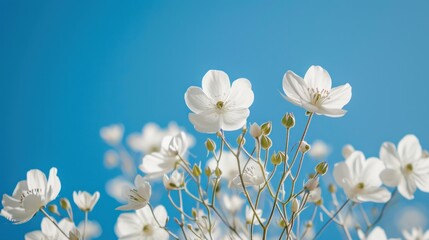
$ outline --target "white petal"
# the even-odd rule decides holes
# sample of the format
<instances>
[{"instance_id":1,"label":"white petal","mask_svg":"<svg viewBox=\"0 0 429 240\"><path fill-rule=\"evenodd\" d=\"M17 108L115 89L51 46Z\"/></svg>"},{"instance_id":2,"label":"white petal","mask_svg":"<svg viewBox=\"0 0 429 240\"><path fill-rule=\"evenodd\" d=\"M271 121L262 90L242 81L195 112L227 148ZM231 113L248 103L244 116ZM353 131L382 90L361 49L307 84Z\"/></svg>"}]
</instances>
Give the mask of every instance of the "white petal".
<instances>
[{"instance_id":1,"label":"white petal","mask_svg":"<svg viewBox=\"0 0 429 240\"><path fill-rule=\"evenodd\" d=\"M115 232L118 237L122 237L133 234L138 233L142 230L143 226L139 217L134 213L124 213L119 216L115 228Z\"/></svg>"},{"instance_id":2,"label":"white petal","mask_svg":"<svg viewBox=\"0 0 429 240\"><path fill-rule=\"evenodd\" d=\"M419 141L416 136L412 135L407 135L399 142L398 147L398 153L401 158L401 160L406 162L408 163L421 158L422 154L422 149L420 144Z\"/></svg>"},{"instance_id":3,"label":"white petal","mask_svg":"<svg viewBox=\"0 0 429 240\"><path fill-rule=\"evenodd\" d=\"M25 240L44 240L48 238L40 231L32 231L32 232L25 234Z\"/></svg>"},{"instance_id":4,"label":"white petal","mask_svg":"<svg viewBox=\"0 0 429 240\"><path fill-rule=\"evenodd\" d=\"M377 227L374 228L368 236L367 240L387 240L387 237L385 232L382 228L377 226Z\"/></svg>"},{"instance_id":5,"label":"white petal","mask_svg":"<svg viewBox=\"0 0 429 240\"><path fill-rule=\"evenodd\" d=\"M335 181L341 186L343 186L344 182L344 179L348 179L351 177L349 168L348 167L346 163L342 162L340 163L335 164L333 174Z\"/></svg>"},{"instance_id":6,"label":"white petal","mask_svg":"<svg viewBox=\"0 0 429 240\"><path fill-rule=\"evenodd\" d=\"M323 90L321 89L329 90L331 89L332 83L331 78L329 74L326 70L319 66L311 66L307 71L304 77L304 80L307 86L314 89Z\"/></svg>"},{"instance_id":7,"label":"white petal","mask_svg":"<svg viewBox=\"0 0 429 240\"><path fill-rule=\"evenodd\" d=\"M304 80L293 72L291 71L287 71L283 78L282 86L283 84L283 90L288 98L288 100L295 104L299 103L303 99L307 102L309 102L310 98L308 92L307 86L305 84Z\"/></svg>"},{"instance_id":8,"label":"white petal","mask_svg":"<svg viewBox=\"0 0 429 240\"><path fill-rule=\"evenodd\" d=\"M247 109L238 109L236 110L231 110L224 112L223 117L222 115L223 123L221 127L221 128L226 131L232 131L237 130L243 127L246 123L247 118L251 112Z\"/></svg>"},{"instance_id":9,"label":"white petal","mask_svg":"<svg viewBox=\"0 0 429 240\"><path fill-rule=\"evenodd\" d=\"M391 187L395 187L399 185L402 175L400 171L399 170L386 168L380 173L380 177L383 183L388 186Z\"/></svg>"},{"instance_id":10,"label":"white petal","mask_svg":"<svg viewBox=\"0 0 429 240\"><path fill-rule=\"evenodd\" d=\"M57 169L55 168L51 168L50 171L47 184L47 197L48 201L51 201L55 199L58 195L61 189L61 183L59 178L57 175Z\"/></svg>"},{"instance_id":11,"label":"white petal","mask_svg":"<svg viewBox=\"0 0 429 240\"><path fill-rule=\"evenodd\" d=\"M185 94L185 100L186 104L191 111L195 113L199 113L212 109L216 108L215 107L216 102L212 99L211 99L205 94L201 88L197 87L189 87Z\"/></svg>"},{"instance_id":12,"label":"white petal","mask_svg":"<svg viewBox=\"0 0 429 240\"><path fill-rule=\"evenodd\" d=\"M382 203L386 202L391 198L391 194L386 188L380 187L370 187L365 189L364 193L359 194L357 198L359 198L357 199L364 202L369 201L373 202Z\"/></svg>"},{"instance_id":13,"label":"white petal","mask_svg":"<svg viewBox=\"0 0 429 240\"><path fill-rule=\"evenodd\" d=\"M414 171L419 174L429 174L429 158L423 158L418 161L416 161L413 165L413 166L415 169Z\"/></svg>"},{"instance_id":14,"label":"white petal","mask_svg":"<svg viewBox=\"0 0 429 240\"><path fill-rule=\"evenodd\" d=\"M39 189L44 193L45 193L45 189L46 187L47 181L46 177L44 173L37 169L34 169L27 172L27 179L28 189L30 190L35 189Z\"/></svg>"},{"instance_id":15,"label":"white petal","mask_svg":"<svg viewBox=\"0 0 429 240\"><path fill-rule=\"evenodd\" d=\"M244 78L240 78L240 79L235 80L232 84L230 92L228 99L227 99L224 107L227 109L248 108L252 105L254 98L254 94L251 88L251 84L250 81Z\"/></svg>"},{"instance_id":16,"label":"white petal","mask_svg":"<svg viewBox=\"0 0 429 240\"><path fill-rule=\"evenodd\" d=\"M28 190L28 188L27 181L25 180L18 182L13 192L12 196L17 199L19 199L21 197L22 193Z\"/></svg>"},{"instance_id":17,"label":"white petal","mask_svg":"<svg viewBox=\"0 0 429 240\"><path fill-rule=\"evenodd\" d=\"M355 151L346 159L346 163L351 170L351 177L352 179L361 175L363 168L365 164L365 158L364 154L360 151Z\"/></svg>"},{"instance_id":18,"label":"white petal","mask_svg":"<svg viewBox=\"0 0 429 240\"><path fill-rule=\"evenodd\" d=\"M361 176L361 181L369 185L374 186L380 186L382 183L379 175L383 170L385 168L384 165L379 159L375 158L369 158L367 160Z\"/></svg>"},{"instance_id":19,"label":"white petal","mask_svg":"<svg viewBox=\"0 0 429 240\"><path fill-rule=\"evenodd\" d=\"M321 114L330 117L340 117L344 116L347 112L347 111L342 109L319 107L315 112L320 115Z\"/></svg>"},{"instance_id":20,"label":"white petal","mask_svg":"<svg viewBox=\"0 0 429 240\"><path fill-rule=\"evenodd\" d=\"M218 101L225 101L227 98L229 94L230 90L230 81L228 76L225 72L217 70L209 70L204 76L202 82L202 89L206 95L210 97L217 102Z\"/></svg>"},{"instance_id":21,"label":"white petal","mask_svg":"<svg viewBox=\"0 0 429 240\"><path fill-rule=\"evenodd\" d=\"M380 150L380 158L384 163L387 168L395 168L395 169L400 167L400 159L398 156L395 145L393 143L389 142L384 142Z\"/></svg>"},{"instance_id":22,"label":"white petal","mask_svg":"<svg viewBox=\"0 0 429 240\"><path fill-rule=\"evenodd\" d=\"M203 112L199 114L191 113L189 115L189 119L194 126L197 131L205 133L214 133L218 132L221 128L221 121L220 117L218 113L214 111L210 111L206 112Z\"/></svg>"},{"instance_id":23,"label":"white petal","mask_svg":"<svg viewBox=\"0 0 429 240\"><path fill-rule=\"evenodd\" d=\"M155 214L156 218L160 224L161 226L165 226L165 224L167 220L168 217L167 212L164 206L160 205L156 207L155 206L154 212L154 216Z\"/></svg>"},{"instance_id":24,"label":"white petal","mask_svg":"<svg viewBox=\"0 0 429 240\"><path fill-rule=\"evenodd\" d=\"M429 174L423 174L417 175L418 174L414 175L414 178L416 182L417 187L422 191L427 192L429 192Z\"/></svg>"},{"instance_id":25,"label":"white petal","mask_svg":"<svg viewBox=\"0 0 429 240\"><path fill-rule=\"evenodd\" d=\"M344 107L350 100L352 96L352 90L351 86L347 83L347 84L339 86L334 88L330 91L329 96L322 104L324 108L333 109L340 109Z\"/></svg>"},{"instance_id":26,"label":"white petal","mask_svg":"<svg viewBox=\"0 0 429 240\"><path fill-rule=\"evenodd\" d=\"M409 179L409 177L402 177L400 182L398 186L398 190L400 194L404 197L409 200L414 199L414 192L415 192L417 187L415 181L412 180L414 179Z\"/></svg>"}]
</instances>

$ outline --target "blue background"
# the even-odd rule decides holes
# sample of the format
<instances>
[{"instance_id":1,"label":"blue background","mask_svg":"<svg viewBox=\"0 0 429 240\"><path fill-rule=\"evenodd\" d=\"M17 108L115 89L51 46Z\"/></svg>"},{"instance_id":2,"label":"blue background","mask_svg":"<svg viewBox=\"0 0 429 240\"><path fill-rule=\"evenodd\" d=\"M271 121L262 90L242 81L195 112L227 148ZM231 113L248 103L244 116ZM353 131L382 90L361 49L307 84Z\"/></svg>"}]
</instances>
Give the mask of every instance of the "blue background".
<instances>
[{"instance_id":1,"label":"blue background","mask_svg":"<svg viewBox=\"0 0 429 240\"><path fill-rule=\"evenodd\" d=\"M301 75L313 64L321 65L330 72L335 86L349 82L353 88L353 98L346 108L350 111L344 118L315 117L307 139L323 139L332 145L334 152L329 162L341 161L341 146L350 143L370 156L377 156L381 142L388 140L397 143L406 133L416 133L424 147L429 148L428 72L429 38L429 1L303 1L215 1L125 1L0 1L0 110L1 142L0 193L11 193L17 181L23 179L27 170L38 167L47 173L51 166L57 166L63 184L60 196L70 197L73 190L103 190L106 181L117 174L104 168L102 160L104 152L108 147L99 139L99 130L101 126L120 122L125 125L127 133L139 131L146 122L154 121L164 126L173 119L197 137L198 145L191 151L197 156L206 157L202 143L208 135L196 133L187 119L188 110L182 97L189 86L200 85L202 76L208 69L220 69L226 71L232 80L242 76L251 80L255 96L250 122L275 121L274 130L282 128L278 122L286 111L294 111L297 116L299 129L303 127L303 111L280 98L282 76L289 69ZM102 191L102 198L90 217L101 222L104 232L103 239L114 239L113 226L119 213L112 210L118 204ZM0 219L0 232L9 239L21 239L25 232L39 228L39 216L25 225L15 226L4 219ZM415 201L406 204L422 204L429 199L427 194L418 193ZM273 140L282 141L283 130L273 133ZM397 229L391 228L392 237L397 237ZM329 230L333 235L336 229L332 225Z\"/></svg>"}]
</instances>

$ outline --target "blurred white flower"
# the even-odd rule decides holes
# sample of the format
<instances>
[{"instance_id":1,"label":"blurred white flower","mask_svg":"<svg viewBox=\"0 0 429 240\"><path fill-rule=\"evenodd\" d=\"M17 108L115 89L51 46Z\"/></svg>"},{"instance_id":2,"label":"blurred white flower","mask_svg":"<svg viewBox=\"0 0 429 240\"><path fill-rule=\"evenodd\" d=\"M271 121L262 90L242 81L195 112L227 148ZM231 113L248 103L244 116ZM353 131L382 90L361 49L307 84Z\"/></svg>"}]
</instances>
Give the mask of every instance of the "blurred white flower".
<instances>
[{"instance_id":1,"label":"blurred white flower","mask_svg":"<svg viewBox=\"0 0 429 240\"><path fill-rule=\"evenodd\" d=\"M377 158L370 158L366 161L364 154L359 151L355 151L343 162L335 164L334 170L333 174L336 182L343 188L348 198L355 202L364 202L368 201L373 202L385 202L389 200L391 196L391 194L386 188L382 187L382 183L379 176L381 171L384 169L383 163Z\"/></svg>"},{"instance_id":2,"label":"blurred white flower","mask_svg":"<svg viewBox=\"0 0 429 240\"><path fill-rule=\"evenodd\" d=\"M77 191L79 192L74 191L73 194L73 199L75 203L79 208L81 211L88 212L92 211L92 210L98 201L100 196L100 193L97 191L92 195L89 193L85 191Z\"/></svg>"},{"instance_id":3,"label":"blurred white flower","mask_svg":"<svg viewBox=\"0 0 429 240\"><path fill-rule=\"evenodd\" d=\"M142 163L139 167L141 171L145 173L151 178L155 178L160 177L169 172L175 169L178 161L180 161L180 157L184 157L187 151L188 147L186 134L184 132L180 132L180 133L174 136L165 136L162 142L162 146L160 151L152 153L143 157Z\"/></svg>"},{"instance_id":4,"label":"blurred white flower","mask_svg":"<svg viewBox=\"0 0 429 240\"><path fill-rule=\"evenodd\" d=\"M245 212L246 222L247 224L251 224L253 219L253 223L255 225L259 225L259 222L256 217L251 207L247 206L246 205ZM255 211L257 215L260 219L262 223L264 223L266 219L261 217L263 212L262 209L256 209ZM253 218L254 216L254 221Z\"/></svg>"},{"instance_id":5,"label":"blurred white flower","mask_svg":"<svg viewBox=\"0 0 429 240\"><path fill-rule=\"evenodd\" d=\"M361 229L358 229L358 236L360 240L387 240L387 237L385 232L383 228L376 226L366 237L364 233Z\"/></svg>"},{"instance_id":6,"label":"blurred white flower","mask_svg":"<svg viewBox=\"0 0 429 240\"><path fill-rule=\"evenodd\" d=\"M394 143L387 142L383 143L380 152L380 157L387 168L381 172L380 176L384 184L393 187L397 186L400 194L408 199L413 199L415 190L418 188L422 191L429 192L429 158L422 158L422 148L416 136L412 135L407 135L398 143L398 149L396 150Z\"/></svg>"},{"instance_id":7,"label":"blurred white flower","mask_svg":"<svg viewBox=\"0 0 429 240\"><path fill-rule=\"evenodd\" d=\"M232 195L230 196L225 194L224 196L223 194L223 204L225 208L230 214L235 215L242 207L245 202L246 201L239 196L237 195Z\"/></svg>"},{"instance_id":8,"label":"blurred white flower","mask_svg":"<svg viewBox=\"0 0 429 240\"><path fill-rule=\"evenodd\" d=\"M149 206L147 206L138 210L134 213L124 213L120 215L117 221L115 228L115 232L119 240L143 239L150 240L168 240L169 236L168 232L161 228L165 226L167 219L167 213L165 208L161 205L154 208L153 215ZM161 227L157 224L159 223Z\"/></svg>"},{"instance_id":9,"label":"blurred white flower","mask_svg":"<svg viewBox=\"0 0 429 240\"><path fill-rule=\"evenodd\" d=\"M117 201L122 203L127 202L129 189L133 188L133 184L124 178L122 177L116 177L116 178L109 180L106 185L106 191L109 195L117 200Z\"/></svg>"},{"instance_id":10,"label":"blurred white flower","mask_svg":"<svg viewBox=\"0 0 429 240\"><path fill-rule=\"evenodd\" d=\"M344 85L334 88L332 88L331 78L328 72L320 66L311 66L307 71L303 79L290 70L284 75L283 82L283 89L286 95L285 99L292 103L305 109L310 112L331 117L341 117L347 112L342 109L350 100L352 95L352 88L348 83Z\"/></svg>"},{"instance_id":11,"label":"blurred white flower","mask_svg":"<svg viewBox=\"0 0 429 240\"><path fill-rule=\"evenodd\" d=\"M26 234L25 236L25 240L68 240L61 232L49 219L45 217L45 218L42 219L41 224L41 231L34 231ZM59 227L67 234L75 228L75 225L67 219L63 218L58 224Z\"/></svg>"},{"instance_id":12,"label":"blurred white flower","mask_svg":"<svg viewBox=\"0 0 429 240\"><path fill-rule=\"evenodd\" d=\"M238 175L238 166L236 158L234 154L229 151L224 150L221 155L219 162L218 167L222 172L221 179L226 179L224 180L230 181L235 177ZM211 158L207 163L207 167L209 167L212 172L214 172L216 168L217 163L215 159ZM239 158L240 160L241 165L244 166L246 162L244 158L240 156ZM219 152L218 151L217 156L219 156Z\"/></svg>"},{"instance_id":13,"label":"blurred white flower","mask_svg":"<svg viewBox=\"0 0 429 240\"><path fill-rule=\"evenodd\" d=\"M309 196L307 201L310 202L314 203L319 204L322 199L321 193L321 189L322 188L318 187L312 191L310 191Z\"/></svg>"},{"instance_id":14,"label":"blurred white flower","mask_svg":"<svg viewBox=\"0 0 429 240\"><path fill-rule=\"evenodd\" d=\"M78 226L77 228L81 234L82 235L84 235L86 240L88 240L96 238L100 236L102 232L101 226L96 222L94 221L88 221L84 232L84 221L81 221Z\"/></svg>"},{"instance_id":15,"label":"blurred white flower","mask_svg":"<svg viewBox=\"0 0 429 240\"><path fill-rule=\"evenodd\" d=\"M410 230L412 231L403 230L402 233L405 239L406 240L429 240L429 231L428 229L425 233L420 227L415 227Z\"/></svg>"},{"instance_id":16,"label":"blurred white flower","mask_svg":"<svg viewBox=\"0 0 429 240\"><path fill-rule=\"evenodd\" d=\"M167 175L164 175L163 179L163 183L166 189L169 190L176 190L184 187L184 182L185 178L184 174L180 172L177 170L174 170L169 178Z\"/></svg>"},{"instance_id":17,"label":"blurred white flower","mask_svg":"<svg viewBox=\"0 0 429 240\"><path fill-rule=\"evenodd\" d=\"M100 135L101 137L107 144L112 145L116 145L121 142L123 135L124 129L122 125L120 124L114 124L101 128L100 131Z\"/></svg>"},{"instance_id":18,"label":"blurred white flower","mask_svg":"<svg viewBox=\"0 0 429 240\"><path fill-rule=\"evenodd\" d=\"M162 142L162 139L166 136L172 136L176 135L182 131L175 122L170 122L167 129L162 129L155 123L147 123L143 128L141 133L133 133L128 136L127 141L130 148L137 152L141 152L145 154L149 154L151 153L160 151ZM188 147L194 146L195 140L193 136L187 133L186 132Z\"/></svg>"},{"instance_id":19,"label":"blurred white flower","mask_svg":"<svg viewBox=\"0 0 429 240\"><path fill-rule=\"evenodd\" d=\"M355 150L353 146L349 144L345 145L342 149L342 154L345 159L349 157Z\"/></svg>"},{"instance_id":20,"label":"blurred white flower","mask_svg":"<svg viewBox=\"0 0 429 240\"><path fill-rule=\"evenodd\" d=\"M396 210L393 219L395 219L396 227L396 228L401 229L410 229L416 226L426 226L427 222L427 210L425 206L424 205L416 204L411 205L413 206L409 206L401 207L401 209Z\"/></svg>"},{"instance_id":21,"label":"blurred white flower","mask_svg":"<svg viewBox=\"0 0 429 240\"><path fill-rule=\"evenodd\" d=\"M324 160L330 154L331 150L329 146L324 142L320 140L316 140L311 144L311 148L309 152L310 156L316 159L320 160Z\"/></svg>"},{"instance_id":22,"label":"blurred white flower","mask_svg":"<svg viewBox=\"0 0 429 240\"><path fill-rule=\"evenodd\" d=\"M264 170L262 170L261 166L257 163L251 160L248 161L248 162L244 164L244 169L242 175L243 182L246 187L251 186L260 186L260 185L265 183L264 175L266 176L269 174ZM230 185L233 187L237 188L243 185L240 177L238 174L237 176L233 178ZM265 175L264 173L263 171L265 171Z\"/></svg>"},{"instance_id":23,"label":"blurred white flower","mask_svg":"<svg viewBox=\"0 0 429 240\"><path fill-rule=\"evenodd\" d=\"M213 133L217 132L221 129L227 131L231 131L243 128L250 113L248 108L252 105L254 99L254 95L251 87L251 83L246 79L242 78L235 80L231 87L229 77L225 72L217 70L209 70L204 76L202 82L202 88L196 87L190 87L185 94L185 100L188 107L193 113L189 113L189 119L198 132Z\"/></svg>"},{"instance_id":24,"label":"blurred white flower","mask_svg":"<svg viewBox=\"0 0 429 240\"><path fill-rule=\"evenodd\" d=\"M113 150L109 150L105 152L104 157L104 164L106 168L112 168L118 165L119 161L119 157L117 153Z\"/></svg>"},{"instance_id":25,"label":"blurred white flower","mask_svg":"<svg viewBox=\"0 0 429 240\"><path fill-rule=\"evenodd\" d=\"M135 210L140 209L146 206L149 200L152 193L151 186L142 176L138 175L135 178L134 182L135 188L133 188L129 189L128 202L127 204L116 208L116 210Z\"/></svg>"},{"instance_id":26,"label":"blurred white flower","mask_svg":"<svg viewBox=\"0 0 429 240\"><path fill-rule=\"evenodd\" d=\"M48 181L46 178L45 174L39 170L34 169L27 172L27 180L19 181L11 197L10 195L4 194L2 200L3 208L1 211L1 215L5 217L9 220L17 224L29 221L40 209L44 207L50 202L56 198L59 193L61 188L61 184L57 174L57 168L50 168Z\"/></svg>"}]
</instances>

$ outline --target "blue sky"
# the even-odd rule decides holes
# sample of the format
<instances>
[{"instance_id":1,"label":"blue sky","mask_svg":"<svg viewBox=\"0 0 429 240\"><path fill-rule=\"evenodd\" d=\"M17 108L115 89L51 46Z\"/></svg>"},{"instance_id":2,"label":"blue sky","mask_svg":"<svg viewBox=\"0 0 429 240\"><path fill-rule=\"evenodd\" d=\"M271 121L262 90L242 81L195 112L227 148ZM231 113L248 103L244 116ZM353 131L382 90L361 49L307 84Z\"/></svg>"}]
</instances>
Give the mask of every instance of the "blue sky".
<instances>
[{"instance_id":1,"label":"blue sky","mask_svg":"<svg viewBox=\"0 0 429 240\"><path fill-rule=\"evenodd\" d=\"M102 157L107 147L99 138L99 127L113 123L124 123L127 132L139 131L145 123L153 121L165 126L173 119L197 137L198 145L191 151L197 156L206 156L202 144L208 135L195 132L187 119L188 110L182 97L188 86L199 85L203 74L210 69L226 70L231 79L246 77L252 82L255 98L249 122L275 121L274 127L280 130L279 120L286 111L294 111L302 129L304 118L302 110L284 101L280 96L282 75L290 69L302 76L310 65L321 65L330 72L334 86L349 82L353 88L353 97L346 109L350 111L344 118L336 119L316 116L307 139L321 139L331 144L334 151L329 162L341 161L340 152L342 145L349 143L362 150L369 156L377 156L381 142L388 140L397 143L406 133L414 133L419 137L423 146L429 149L427 57L429 53L429 3L425 1L271 1L137 1L125 2L103 1L55 1L35 2L2 0L0 4L0 78L1 144L0 193L11 193L17 181L23 179L27 170L35 167L47 172L51 166L57 166L63 185L61 196L71 197L72 191L82 189L92 191L104 189L104 183L117 173L103 169ZM104 239L114 239L113 226L118 213L113 210L116 204L103 190L99 206L91 215L102 223L104 230ZM24 225L15 227L4 219L0 220L0 230L11 239L21 239L24 232L39 228L40 217ZM421 204L428 200L429 195L419 193L416 200L404 204ZM282 130L273 134L274 141L282 141Z\"/></svg>"}]
</instances>

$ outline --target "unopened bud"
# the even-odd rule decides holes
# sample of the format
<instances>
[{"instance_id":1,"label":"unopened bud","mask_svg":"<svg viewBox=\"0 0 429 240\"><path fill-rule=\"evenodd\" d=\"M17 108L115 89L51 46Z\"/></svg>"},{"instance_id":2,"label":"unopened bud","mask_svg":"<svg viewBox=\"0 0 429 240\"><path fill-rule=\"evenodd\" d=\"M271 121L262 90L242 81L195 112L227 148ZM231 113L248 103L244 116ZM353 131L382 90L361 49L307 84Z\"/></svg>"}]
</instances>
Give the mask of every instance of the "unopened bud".
<instances>
[{"instance_id":1,"label":"unopened bud","mask_svg":"<svg viewBox=\"0 0 429 240\"><path fill-rule=\"evenodd\" d=\"M283 116L282 120L282 124L288 129L293 128L295 125L295 119L293 113L287 113Z\"/></svg>"},{"instance_id":2,"label":"unopened bud","mask_svg":"<svg viewBox=\"0 0 429 240\"><path fill-rule=\"evenodd\" d=\"M345 145L342 149L342 154L345 159L347 159L355 150L353 146L349 144Z\"/></svg>"},{"instance_id":3,"label":"unopened bud","mask_svg":"<svg viewBox=\"0 0 429 240\"><path fill-rule=\"evenodd\" d=\"M272 124L269 120L269 122L267 122L263 124L262 124L261 128L262 132L262 134L267 135L269 135L271 132L272 128Z\"/></svg>"},{"instance_id":4,"label":"unopened bud","mask_svg":"<svg viewBox=\"0 0 429 240\"><path fill-rule=\"evenodd\" d=\"M312 228L313 226L313 225L312 221L307 221L305 225L306 228Z\"/></svg>"},{"instance_id":5,"label":"unopened bud","mask_svg":"<svg viewBox=\"0 0 429 240\"><path fill-rule=\"evenodd\" d=\"M191 224L187 224L187 228L190 230L192 230L192 225Z\"/></svg>"},{"instance_id":6,"label":"unopened bud","mask_svg":"<svg viewBox=\"0 0 429 240\"><path fill-rule=\"evenodd\" d=\"M206 148L209 152L213 152L216 148L216 146L215 142L211 139L207 139L205 143Z\"/></svg>"},{"instance_id":7,"label":"unopened bud","mask_svg":"<svg viewBox=\"0 0 429 240\"><path fill-rule=\"evenodd\" d=\"M57 205L53 204L52 204L48 206L48 210L52 213L57 215L60 216L60 212L59 214Z\"/></svg>"},{"instance_id":8,"label":"unopened bud","mask_svg":"<svg viewBox=\"0 0 429 240\"><path fill-rule=\"evenodd\" d=\"M315 170L318 174L322 176L326 174L328 170L328 163L326 162L320 162L320 163L316 165Z\"/></svg>"},{"instance_id":9,"label":"unopened bud","mask_svg":"<svg viewBox=\"0 0 429 240\"><path fill-rule=\"evenodd\" d=\"M331 193L335 193L336 192L336 188L334 184L329 184L328 189L329 192Z\"/></svg>"},{"instance_id":10,"label":"unopened bud","mask_svg":"<svg viewBox=\"0 0 429 240\"><path fill-rule=\"evenodd\" d=\"M202 172L200 167L198 165L194 164L192 171L193 175L197 177L198 177L200 176Z\"/></svg>"},{"instance_id":11,"label":"unopened bud","mask_svg":"<svg viewBox=\"0 0 429 240\"><path fill-rule=\"evenodd\" d=\"M216 178L217 176L219 178L222 174L222 172L220 168L216 168L215 171Z\"/></svg>"},{"instance_id":12,"label":"unopened bud","mask_svg":"<svg viewBox=\"0 0 429 240\"><path fill-rule=\"evenodd\" d=\"M71 209L71 205L69 200L66 198L61 198L60 200L60 204L61 208L63 208L65 210Z\"/></svg>"},{"instance_id":13,"label":"unopened bud","mask_svg":"<svg viewBox=\"0 0 429 240\"><path fill-rule=\"evenodd\" d=\"M312 191L318 187L319 183L319 178L317 177L315 178L313 178L307 181L308 182L304 185L304 189L308 191Z\"/></svg>"},{"instance_id":14,"label":"unopened bud","mask_svg":"<svg viewBox=\"0 0 429 240\"><path fill-rule=\"evenodd\" d=\"M287 222L285 222L283 218L281 220L280 218L279 225L281 228L286 228L287 226Z\"/></svg>"},{"instance_id":15,"label":"unopened bud","mask_svg":"<svg viewBox=\"0 0 429 240\"><path fill-rule=\"evenodd\" d=\"M281 155L274 152L272 156L271 157L271 163L274 165L279 165L282 161Z\"/></svg>"},{"instance_id":16,"label":"unopened bud","mask_svg":"<svg viewBox=\"0 0 429 240\"><path fill-rule=\"evenodd\" d=\"M246 140L243 135L239 135L236 142L237 142L238 145L244 145L246 142Z\"/></svg>"},{"instance_id":17,"label":"unopened bud","mask_svg":"<svg viewBox=\"0 0 429 240\"><path fill-rule=\"evenodd\" d=\"M294 213L298 212L299 208L299 206L300 204L298 199L294 198L292 201L292 204L291 209L292 213Z\"/></svg>"},{"instance_id":18,"label":"unopened bud","mask_svg":"<svg viewBox=\"0 0 429 240\"><path fill-rule=\"evenodd\" d=\"M250 127L250 135L255 138L259 138L262 134L262 132L261 128L257 123L253 123Z\"/></svg>"},{"instance_id":19,"label":"unopened bud","mask_svg":"<svg viewBox=\"0 0 429 240\"><path fill-rule=\"evenodd\" d=\"M196 218L197 214L197 210L194 208L192 208L192 212L191 213L194 218Z\"/></svg>"},{"instance_id":20,"label":"unopened bud","mask_svg":"<svg viewBox=\"0 0 429 240\"><path fill-rule=\"evenodd\" d=\"M285 155L284 152L280 151L282 152L279 152L278 154L280 157L282 162L286 162L289 158L288 155Z\"/></svg>"},{"instance_id":21,"label":"unopened bud","mask_svg":"<svg viewBox=\"0 0 429 240\"><path fill-rule=\"evenodd\" d=\"M205 171L206 176L210 176L211 174L212 173L210 168L208 166L207 168L206 166Z\"/></svg>"},{"instance_id":22,"label":"unopened bud","mask_svg":"<svg viewBox=\"0 0 429 240\"><path fill-rule=\"evenodd\" d=\"M303 153L305 153L311 149L311 147L306 141L302 141L299 147L299 150Z\"/></svg>"},{"instance_id":23,"label":"unopened bud","mask_svg":"<svg viewBox=\"0 0 429 240\"><path fill-rule=\"evenodd\" d=\"M272 146L272 142L270 138L267 136L263 135L261 138L261 144L262 148L266 150L268 149Z\"/></svg>"}]
</instances>

